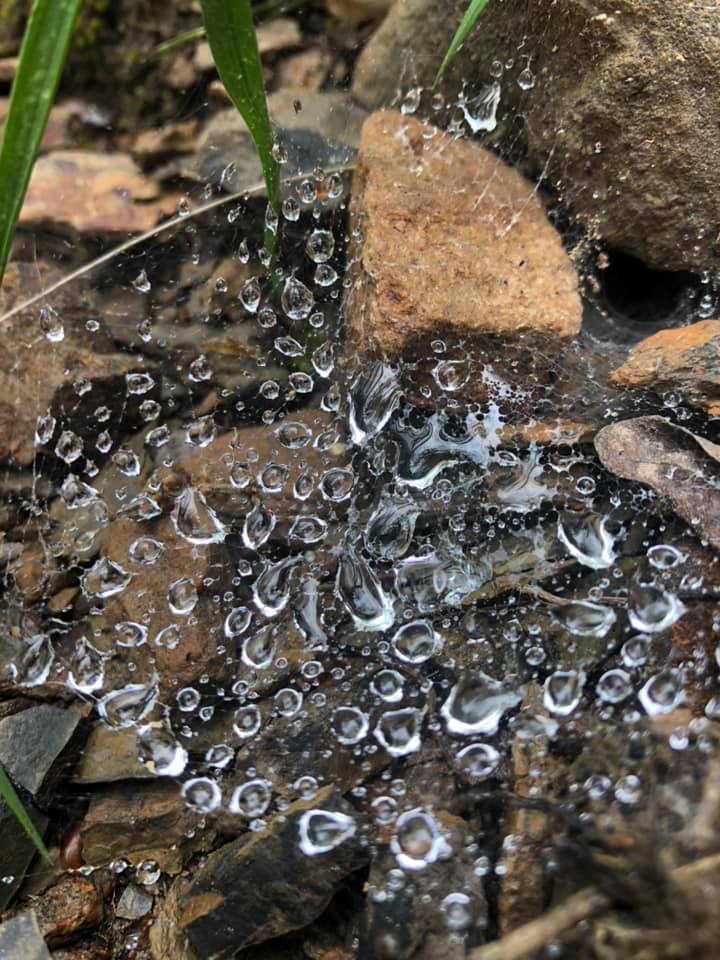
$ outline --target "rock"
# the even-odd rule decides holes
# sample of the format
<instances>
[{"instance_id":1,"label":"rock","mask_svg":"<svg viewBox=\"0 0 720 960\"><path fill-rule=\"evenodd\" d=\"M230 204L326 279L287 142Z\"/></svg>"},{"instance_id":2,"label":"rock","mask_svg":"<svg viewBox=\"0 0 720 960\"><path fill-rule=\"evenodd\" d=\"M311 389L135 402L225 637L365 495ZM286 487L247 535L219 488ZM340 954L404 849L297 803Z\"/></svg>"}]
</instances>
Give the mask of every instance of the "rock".
<instances>
[{"instance_id":1,"label":"rock","mask_svg":"<svg viewBox=\"0 0 720 960\"><path fill-rule=\"evenodd\" d=\"M313 800L296 802L289 806L282 817L274 817L263 831L247 834L213 852L194 873L190 882L178 881L150 934L153 958L182 956L177 947L169 950L168 944L178 939L204 960L225 960L246 947L303 927L320 915L345 877L363 865L366 855L358 843L357 834L343 841L331 851L314 856L304 855L299 846L299 826L302 815L312 809L336 812L356 818L355 812L331 785L319 791Z\"/></svg>"},{"instance_id":2,"label":"rock","mask_svg":"<svg viewBox=\"0 0 720 960\"><path fill-rule=\"evenodd\" d=\"M50 960L50 955L38 925L34 911L28 911L15 916L0 925L0 960Z\"/></svg>"},{"instance_id":3,"label":"rock","mask_svg":"<svg viewBox=\"0 0 720 960\"><path fill-rule=\"evenodd\" d=\"M12 780L34 796L39 794L51 771L77 730L80 718L77 714L48 704L39 704L0 721L0 762Z\"/></svg>"},{"instance_id":4,"label":"rock","mask_svg":"<svg viewBox=\"0 0 720 960\"><path fill-rule=\"evenodd\" d=\"M115 909L116 916L124 919L135 920L147 915L152 908L154 899L145 889L135 884L129 884L124 890L119 900Z\"/></svg>"},{"instance_id":5,"label":"rock","mask_svg":"<svg viewBox=\"0 0 720 960\"><path fill-rule=\"evenodd\" d=\"M315 92L303 88L280 90L268 96L269 115L275 125L278 140L287 151L289 160L283 166L284 177L311 170L318 166L329 167L351 163L354 156L365 111L353 103L347 94L340 92ZM197 150L193 156L179 159L158 172L158 176L180 175L204 183L210 182L220 185L228 191L234 191L261 180L261 169L255 148L243 120L235 108L229 107L214 114L199 138Z\"/></svg>"},{"instance_id":6,"label":"rock","mask_svg":"<svg viewBox=\"0 0 720 960\"><path fill-rule=\"evenodd\" d=\"M448 335L500 334L514 336L531 330L568 340L580 330L581 308L574 270L529 183L490 153L468 143L456 141L436 129L396 112L379 112L364 124L352 201L353 230L363 231L361 245L355 252L353 282L346 299L346 330L354 352L415 359L427 353L427 340Z\"/></svg>"},{"instance_id":7,"label":"rock","mask_svg":"<svg viewBox=\"0 0 720 960\"><path fill-rule=\"evenodd\" d=\"M85 294L79 295L76 289L55 294L50 311L44 304L20 311L3 322L4 344L12 345L13 363L0 366L0 459L14 460L21 465L31 465L38 449L34 440L37 418L50 412L60 421L64 409L73 408L73 424L82 434L81 423L95 438L98 427L91 414L98 406L109 402L112 407L120 391L125 394L124 374L138 369L138 361L129 355L116 352L109 341L100 334L90 335L83 325L91 307ZM38 271L32 263L15 262L9 265L4 276L0 309L4 312L51 284L58 276L54 269ZM74 383L87 380L93 388L80 396L75 392ZM47 452L53 451L63 427L58 426L48 442ZM50 330L51 340L42 335L45 329Z\"/></svg>"},{"instance_id":8,"label":"rock","mask_svg":"<svg viewBox=\"0 0 720 960\"><path fill-rule=\"evenodd\" d=\"M83 858L88 865L100 866L122 857L134 865L146 860L156 860L163 873L176 874L192 853L205 847L211 838L211 834L199 828L196 814L189 812L181 798L177 784L173 782L156 782L147 784L128 784L121 792L112 786L101 789L93 795L89 808L81 827Z\"/></svg>"},{"instance_id":9,"label":"rock","mask_svg":"<svg viewBox=\"0 0 720 960\"><path fill-rule=\"evenodd\" d=\"M92 729L84 747L80 760L73 776L73 782L79 785L114 782L122 780L154 779L154 774L140 761L135 728L110 729L99 721Z\"/></svg>"},{"instance_id":10,"label":"rock","mask_svg":"<svg viewBox=\"0 0 720 960\"><path fill-rule=\"evenodd\" d=\"M2 853L2 865L3 877L13 877L10 883L3 882L0 886L0 910L5 909L22 882L26 872L36 854L36 849L21 827L17 819L5 804L0 801L0 849ZM26 796L21 796L27 813L38 831L42 836L48 823L47 817L31 804ZM0 958L4 958L2 951L3 936L0 931Z\"/></svg>"},{"instance_id":11,"label":"rock","mask_svg":"<svg viewBox=\"0 0 720 960\"><path fill-rule=\"evenodd\" d=\"M102 895L93 880L76 874L64 876L34 901L34 910L40 930L48 945L52 948L64 945L99 926L104 918L104 907Z\"/></svg>"},{"instance_id":12,"label":"rock","mask_svg":"<svg viewBox=\"0 0 720 960\"><path fill-rule=\"evenodd\" d=\"M677 328L663 330L643 340L632 349L625 363L610 374L609 379L613 385L624 387L650 387L656 392L677 391L689 402L706 406L711 415L720 415L720 320L712 319Z\"/></svg>"},{"instance_id":13,"label":"rock","mask_svg":"<svg viewBox=\"0 0 720 960\"><path fill-rule=\"evenodd\" d=\"M193 120L171 122L162 126L139 131L134 137L132 143L132 153L134 157L144 161L153 160L168 154L188 153L193 151L196 146L199 127L197 120Z\"/></svg>"},{"instance_id":14,"label":"rock","mask_svg":"<svg viewBox=\"0 0 720 960\"><path fill-rule=\"evenodd\" d=\"M155 225L163 214L174 212L175 198L159 200L158 185L141 173L129 155L120 153L103 154L76 150L58 150L39 158L36 162L19 219L20 226L36 229L41 226L76 234L122 234L146 231Z\"/></svg>"},{"instance_id":15,"label":"rock","mask_svg":"<svg viewBox=\"0 0 720 960\"><path fill-rule=\"evenodd\" d=\"M327 8L331 14L339 19L354 22L378 19L384 16L393 4L394 0L327 0Z\"/></svg>"},{"instance_id":16,"label":"rock","mask_svg":"<svg viewBox=\"0 0 720 960\"><path fill-rule=\"evenodd\" d=\"M442 88L448 98L456 99L463 80L469 81L471 92L493 81L491 63L512 63L501 79L500 138L518 156L518 121L523 125L526 154L525 170L549 183L592 232L608 243L654 266L670 270L717 268L716 226L720 219L720 172L715 161L720 143L720 104L715 98L697 97L697 90L716 88L720 9L704 0L688 0L680 6L672 0L598 0L589 6L584 0L507 0L489 4L452 64ZM467 5L467 0L408 0L395 4L355 65L353 92L357 100L371 109L390 103L399 88L430 85Z\"/></svg>"},{"instance_id":17,"label":"rock","mask_svg":"<svg viewBox=\"0 0 720 960\"><path fill-rule=\"evenodd\" d=\"M661 417L649 416L619 422L603 428L595 437L595 446L603 466L618 476L649 485L662 497L667 499L676 513L716 548L720 547L720 447Z\"/></svg>"},{"instance_id":18,"label":"rock","mask_svg":"<svg viewBox=\"0 0 720 960\"><path fill-rule=\"evenodd\" d=\"M278 17L266 23L259 24L256 29L256 35L259 53L262 55L300 46L302 42L302 34L297 20L289 17ZM194 66L201 71L215 70L215 66L209 44L202 41L196 48L193 59Z\"/></svg>"},{"instance_id":19,"label":"rock","mask_svg":"<svg viewBox=\"0 0 720 960\"><path fill-rule=\"evenodd\" d=\"M277 80L280 87L289 87L299 91L304 91L318 92L322 86L332 65L332 56L330 52L320 48L314 47L285 58L276 66Z\"/></svg>"}]
</instances>

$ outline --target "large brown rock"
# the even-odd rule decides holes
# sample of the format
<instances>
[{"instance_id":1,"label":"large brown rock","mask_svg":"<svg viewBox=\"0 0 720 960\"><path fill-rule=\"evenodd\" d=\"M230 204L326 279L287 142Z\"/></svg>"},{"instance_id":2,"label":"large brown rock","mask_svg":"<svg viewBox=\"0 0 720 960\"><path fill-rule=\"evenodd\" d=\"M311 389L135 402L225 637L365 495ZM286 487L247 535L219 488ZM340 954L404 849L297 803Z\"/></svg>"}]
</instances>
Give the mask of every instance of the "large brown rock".
<instances>
[{"instance_id":1,"label":"large brown rock","mask_svg":"<svg viewBox=\"0 0 720 960\"><path fill-rule=\"evenodd\" d=\"M353 225L363 236L353 264L353 283L346 301L347 345L363 354L416 357L418 344L445 335L470 336L480 334L515 335L532 331L570 339L580 330L581 308L574 269L530 184L491 153L395 111L372 114L363 127L352 205Z\"/></svg>"},{"instance_id":2,"label":"large brown rock","mask_svg":"<svg viewBox=\"0 0 720 960\"><path fill-rule=\"evenodd\" d=\"M720 100L706 92L718 89L720 55L720 6L705 0L539 0L506 0L490 3L450 68L443 90L449 98L457 98L463 80L469 81L468 93L492 80L491 64L513 64L501 75L500 130L504 143L518 155L518 125L522 126L527 170L555 188L565 202L601 239L656 266L669 269L719 268L716 241L720 210L720 171L716 162L720 142ZM467 6L467 0L398 0L360 57L354 76L354 95L371 109L391 102L400 88L431 84L450 39Z\"/></svg>"},{"instance_id":3,"label":"large brown rock","mask_svg":"<svg viewBox=\"0 0 720 960\"><path fill-rule=\"evenodd\" d=\"M690 401L707 407L710 413L716 415L720 413L720 319L702 321L689 326L661 331L642 341L632 349L625 363L610 374L609 381L616 386L635 387L649 387L656 391L676 391Z\"/></svg>"}]
</instances>

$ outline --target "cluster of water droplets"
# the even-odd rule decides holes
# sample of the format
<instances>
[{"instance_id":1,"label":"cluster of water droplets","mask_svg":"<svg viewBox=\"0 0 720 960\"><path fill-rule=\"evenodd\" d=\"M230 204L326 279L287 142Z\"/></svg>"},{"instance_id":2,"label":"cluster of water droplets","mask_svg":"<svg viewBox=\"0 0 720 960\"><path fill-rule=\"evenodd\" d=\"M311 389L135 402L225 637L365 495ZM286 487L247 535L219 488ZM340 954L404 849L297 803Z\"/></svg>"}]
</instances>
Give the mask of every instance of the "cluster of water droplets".
<instances>
[{"instance_id":1,"label":"cluster of water droplets","mask_svg":"<svg viewBox=\"0 0 720 960\"><path fill-rule=\"evenodd\" d=\"M266 228L306 223L292 267L266 269L270 255L241 242L234 259L247 269L235 288L216 277L210 299L227 296L234 324L251 324L266 352L253 356L261 382L243 394L217 383L208 350L185 358L178 395L191 399L178 414L158 340L148 368L126 373L118 411L100 405L87 417L43 412L32 437L38 454L61 477L47 506L49 591L75 587L70 614L29 609L12 673L25 687L58 682L93 704L104 725L135 730L138 758L154 776L177 779L184 802L201 816L224 810L255 831L301 800L296 839L302 854L322 857L345 843L386 841L393 858L389 886L458 852L436 806L403 783L404 764L440 748L450 758L456 791L489 791L508 782L513 743L518 737L550 744L568 730L585 735L600 721L636 726L679 709L712 672L710 658L678 649L672 632L703 587L685 529L661 515L651 497L604 474L588 446L533 439L528 411L534 385L505 376L502 354L491 360L437 340L430 345L428 382L414 382L403 367L377 361L335 369L340 330L330 322L342 289L342 222L326 215L341 201L342 181L321 171L299 183ZM498 65L487 90L458 102L470 131L492 131L508 65ZM467 892L457 890L440 905L449 929L462 930L473 921ZM339 784L355 812L312 804L326 786ZM48 306L39 319L46 340L63 337L59 316ZM150 264L131 283L135 296L150 297L154 289ZM613 789L626 805L640 799L625 770ZM420 93L411 90L400 109L414 113ZM529 64L515 80L525 90L533 85ZM708 717L720 710L710 699Z\"/></svg>"}]
</instances>

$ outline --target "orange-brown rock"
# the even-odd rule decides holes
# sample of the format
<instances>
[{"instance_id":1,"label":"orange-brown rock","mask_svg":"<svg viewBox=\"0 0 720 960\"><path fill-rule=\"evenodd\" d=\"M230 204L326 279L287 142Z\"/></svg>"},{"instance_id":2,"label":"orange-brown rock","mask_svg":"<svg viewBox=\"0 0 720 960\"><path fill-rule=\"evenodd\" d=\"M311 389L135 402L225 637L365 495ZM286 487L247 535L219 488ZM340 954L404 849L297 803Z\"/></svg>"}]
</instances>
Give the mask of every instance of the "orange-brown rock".
<instances>
[{"instance_id":1,"label":"orange-brown rock","mask_svg":"<svg viewBox=\"0 0 720 960\"><path fill-rule=\"evenodd\" d=\"M93 879L73 874L64 876L35 901L33 905L41 931L47 943L51 947L64 945L84 933L97 927L102 922L104 911L102 896Z\"/></svg>"},{"instance_id":2,"label":"orange-brown rock","mask_svg":"<svg viewBox=\"0 0 720 960\"><path fill-rule=\"evenodd\" d=\"M120 153L105 154L74 150L59 150L38 158L19 218L20 226L50 224L54 227L80 233L115 233L142 232L154 226L162 214L173 212L175 200L171 198L167 203L158 200L159 188L154 181L141 173L129 155Z\"/></svg>"},{"instance_id":3,"label":"orange-brown rock","mask_svg":"<svg viewBox=\"0 0 720 960\"><path fill-rule=\"evenodd\" d=\"M720 320L714 319L697 322L689 326L661 331L645 339L632 349L625 363L610 374L610 382L617 386L634 387L650 387L657 392L679 391L688 401L705 405L711 414L720 414Z\"/></svg>"},{"instance_id":4,"label":"orange-brown rock","mask_svg":"<svg viewBox=\"0 0 720 960\"><path fill-rule=\"evenodd\" d=\"M363 238L354 250L353 283L345 303L348 346L362 355L376 354L417 359L418 348L436 337L499 334L507 337L532 332L569 340L580 330L581 308L575 272L530 183L490 152L395 111L383 111L371 115L364 124L353 193L353 227Z\"/></svg>"}]
</instances>

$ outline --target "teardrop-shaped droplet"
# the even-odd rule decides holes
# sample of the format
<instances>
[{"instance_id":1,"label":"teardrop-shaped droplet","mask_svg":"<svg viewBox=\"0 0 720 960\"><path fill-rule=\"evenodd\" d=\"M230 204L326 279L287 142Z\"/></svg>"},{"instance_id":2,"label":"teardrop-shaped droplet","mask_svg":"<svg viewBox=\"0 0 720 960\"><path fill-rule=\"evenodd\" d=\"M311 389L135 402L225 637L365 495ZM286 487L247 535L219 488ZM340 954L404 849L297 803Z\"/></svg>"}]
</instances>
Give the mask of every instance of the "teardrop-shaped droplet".
<instances>
[{"instance_id":1,"label":"teardrop-shaped droplet","mask_svg":"<svg viewBox=\"0 0 720 960\"><path fill-rule=\"evenodd\" d=\"M579 518L568 516L558 523L558 538L578 562L593 569L603 569L611 566L615 560L614 539L607 529L605 518L594 514L588 514Z\"/></svg>"},{"instance_id":2,"label":"teardrop-shaped droplet","mask_svg":"<svg viewBox=\"0 0 720 960\"><path fill-rule=\"evenodd\" d=\"M100 700L97 707L99 715L104 722L113 727L126 727L135 726L149 714L154 707L158 694L158 688L157 677L153 676L146 684L130 684L118 690L112 691Z\"/></svg>"},{"instance_id":3,"label":"teardrop-shaped droplet","mask_svg":"<svg viewBox=\"0 0 720 960\"><path fill-rule=\"evenodd\" d=\"M133 575L127 572L118 564L104 557L96 562L81 578L81 585L85 595L101 598L106 598L123 591L131 581Z\"/></svg>"},{"instance_id":4,"label":"teardrop-shaped droplet","mask_svg":"<svg viewBox=\"0 0 720 960\"><path fill-rule=\"evenodd\" d=\"M349 396L349 423L352 441L358 445L362 445L381 431L397 406L402 394L394 371L387 365L380 362L373 362L367 366L351 385Z\"/></svg>"},{"instance_id":5,"label":"teardrop-shaped droplet","mask_svg":"<svg viewBox=\"0 0 720 960\"><path fill-rule=\"evenodd\" d=\"M388 629L394 623L394 613L392 599L384 591L378 579L369 566L349 545L341 555L338 566L337 579L337 589L339 595L352 617L358 630L379 631Z\"/></svg>"},{"instance_id":6,"label":"teardrop-shaped droplet","mask_svg":"<svg viewBox=\"0 0 720 960\"><path fill-rule=\"evenodd\" d=\"M255 633L245 637L242 645L241 656L243 663L255 670L267 669L272 663L276 654L276 638L277 628L271 624L267 624Z\"/></svg>"},{"instance_id":7,"label":"teardrop-shaped droplet","mask_svg":"<svg viewBox=\"0 0 720 960\"><path fill-rule=\"evenodd\" d=\"M561 716L568 716L574 711L580 702L585 682L585 674L577 669L568 671L556 671L548 676L544 684L543 704L548 712Z\"/></svg>"},{"instance_id":8,"label":"teardrop-shaped droplet","mask_svg":"<svg viewBox=\"0 0 720 960\"><path fill-rule=\"evenodd\" d=\"M286 280L281 297L281 304L284 312L291 320L302 320L307 318L312 311L315 303L314 295L304 284L292 275Z\"/></svg>"},{"instance_id":9,"label":"teardrop-shaped droplet","mask_svg":"<svg viewBox=\"0 0 720 960\"><path fill-rule=\"evenodd\" d=\"M555 613L558 619L572 635L576 636L604 638L616 620L616 614L610 607L586 601L576 601L556 609Z\"/></svg>"},{"instance_id":10,"label":"teardrop-shaped droplet","mask_svg":"<svg viewBox=\"0 0 720 960\"><path fill-rule=\"evenodd\" d=\"M373 732L375 737L388 754L394 757L403 756L419 750L421 745L421 733L424 711L416 708L404 708L399 710L385 712L381 715Z\"/></svg>"},{"instance_id":11,"label":"teardrop-shaped droplet","mask_svg":"<svg viewBox=\"0 0 720 960\"><path fill-rule=\"evenodd\" d=\"M267 617L274 617L286 606L290 595L290 584L293 567L300 562L300 558L294 557L289 557L274 564L267 564L253 585L253 599L259 610Z\"/></svg>"},{"instance_id":12,"label":"teardrop-shaped droplet","mask_svg":"<svg viewBox=\"0 0 720 960\"><path fill-rule=\"evenodd\" d=\"M256 550L268 540L276 524L276 516L262 501L258 501L246 516L243 527L242 536L243 543L248 549Z\"/></svg>"},{"instance_id":13,"label":"teardrop-shaped droplet","mask_svg":"<svg viewBox=\"0 0 720 960\"><path fill-rule=\"evenodd\" d=\"M72 688L83 694L93 693L102 687L104 680L104 665L106 657L88 642L87 637L81 637L76 642L74 651L68 666L68 685Z\"/></svg>"},{"instance_id":14,"label":"teardrop-shaped droplet","mask_svg":"<svg viewBox=\"0 0 720 960\"><path fill-rule=\"evenodd\" d=\"M201 493L193 487L187 487L176 500L172 516L173 524L177 533L190 543L197 544L205 544L221 542L225 539L226 530Z\"/></svg>"},{"instance_id":15,"label":"teardrop-shaped droplet","mask_svg":"<svg viewBox=\"0 0 720 960\"><path fill-rule=\"evenodd\" d=\"M186 750L180 745L167 721L144 725L137 730L137 738L140 760L153 775L160 776L176 777L181 775L185 769L188 758Z\"/></svg>"},{"instance_id":16,"label":"teardrop-shaped droplet","mask_svg":"<svg viewBox=\"0 0 720 960\"><path fill-rule=\"evenodd\" d=\"M192 579L188 577L182 577L170 584L168 591L168 607L173 614L184 616L190 614L195 607L198 601L198 593Z\"/></svg>"},{"instance_id":17,"label":"teardrop-shaped droplet","mask_svg":"<svg viewBox=\"0 0 720 960\"><path fill-rule=\"evenodd\" d=\"M388 561L395 561L402 557L408 550L413 538L415 525L419 510L413 502L389 499L378 505L369 520L364 535L364 543L367 550L378 558Z\"/></svg>"}]
</instances>

